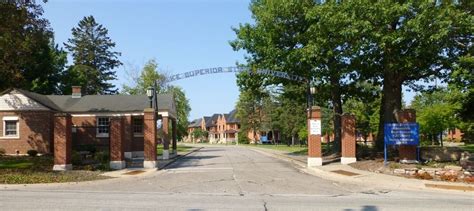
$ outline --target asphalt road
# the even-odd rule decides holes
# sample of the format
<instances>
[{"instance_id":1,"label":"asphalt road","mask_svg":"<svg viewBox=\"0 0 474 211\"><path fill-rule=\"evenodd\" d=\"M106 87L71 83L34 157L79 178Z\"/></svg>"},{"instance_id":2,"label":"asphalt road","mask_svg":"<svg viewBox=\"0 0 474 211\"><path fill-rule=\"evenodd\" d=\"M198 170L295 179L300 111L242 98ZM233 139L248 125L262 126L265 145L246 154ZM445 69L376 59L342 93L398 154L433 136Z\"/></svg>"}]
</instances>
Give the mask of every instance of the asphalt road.
<instances>
[{"instance_id":1,"label":"asphalt road","mask_svg":"<svg viewBox=\"0 0 474 211\"><path fill-rule=\"evenodd\" d=\"M288 162L279 160L245 148L223 147L206 147L177 161L163 170L150 173L144 176L129 178L123 178L73 184L16 186L3 187L0 191L0 210L133 210L137 209L164 210L302 210L449 210L474 210L474 194L459 194L454 192L412 191L393 190L339 183L325 180L313 175L308 175Z\"/></svg>"}]
</instances>

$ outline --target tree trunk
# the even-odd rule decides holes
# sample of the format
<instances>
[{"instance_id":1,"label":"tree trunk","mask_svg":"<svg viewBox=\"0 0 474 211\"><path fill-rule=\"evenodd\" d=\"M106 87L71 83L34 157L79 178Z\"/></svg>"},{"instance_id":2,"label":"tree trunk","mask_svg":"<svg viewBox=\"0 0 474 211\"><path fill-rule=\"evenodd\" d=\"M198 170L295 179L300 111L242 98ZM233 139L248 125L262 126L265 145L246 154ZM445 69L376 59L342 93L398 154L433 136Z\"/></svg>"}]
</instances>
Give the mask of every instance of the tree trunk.
<instances>
[{"instance_id":1,"label":"tree trunk","mask_svg":"<svg viewBox=\"0 0 474 211\"><path fill-rule=\"evenodd\" d=\"M440 135L440 146L443 147L443 136L441 132Z\"/></svg>"},{"instance_id":2,"label":"tree trunk","mask_svg":"<svg viewBox=\"0 0 474 211\"><path fill-rule=\"evenodd\" d=\"M332 77L331 80L332 89L331 90L331 97L333 106L334 114L333 118L334 134L334 143L333 147L334 152L340 152L341 146L341 137L342 139L341 129L342 125L341 124L341 116L343 112L341 94L340 95L339 82L339 78L337 77Z\"/></svg>"},{"instance_id":3,"label":"tree trunk","mask_svg":"<svg viewBox=\"0 0 474 211\"><path fill-rule=\"evenodd\" d=\"M402 106L402 83L401 76L394 72L390 71L386 71L384 75L383 87L382 94L382 99L380 113L379 130L377 135L377 139L376 146L378 151L382 151L384 144L384 123L396 123L397 121L395 116L396 112L400 110Z\"/></svg>"}]
</instances>

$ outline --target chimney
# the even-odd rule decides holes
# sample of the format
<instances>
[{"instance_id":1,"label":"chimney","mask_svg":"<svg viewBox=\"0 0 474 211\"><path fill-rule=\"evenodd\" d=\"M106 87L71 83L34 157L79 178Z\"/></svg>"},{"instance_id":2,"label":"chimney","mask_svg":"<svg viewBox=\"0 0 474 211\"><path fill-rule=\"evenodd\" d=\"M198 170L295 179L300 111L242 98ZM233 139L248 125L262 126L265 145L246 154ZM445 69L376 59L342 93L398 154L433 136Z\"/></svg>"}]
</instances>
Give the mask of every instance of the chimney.
<instances>
[{"instance_id":1,"label":"chimney","mask_svg":"<svg viewBox=\"0 0 474 211\"><path fill-rule=\"evenodd\" d=\"M72 86L72 98L81 98L81 86Z\"/></svg>"}]
</instances>

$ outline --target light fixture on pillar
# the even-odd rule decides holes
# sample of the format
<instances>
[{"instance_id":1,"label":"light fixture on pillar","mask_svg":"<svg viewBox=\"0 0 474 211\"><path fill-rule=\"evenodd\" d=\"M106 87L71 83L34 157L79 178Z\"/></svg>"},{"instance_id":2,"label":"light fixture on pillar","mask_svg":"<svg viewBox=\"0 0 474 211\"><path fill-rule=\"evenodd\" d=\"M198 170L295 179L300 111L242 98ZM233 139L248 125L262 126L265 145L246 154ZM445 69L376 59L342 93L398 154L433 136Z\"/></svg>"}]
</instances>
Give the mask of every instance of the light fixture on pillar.
<instances>
[{"instance_id":1,"label":"light fixture on pillar","mask_svg":"<svg viewBox=\"0 0 474 211\"><path fill-rule=\"evenodd\" d=\"M310 93L311 95L315 95L316 93L316 87L310 87Z\"/></svg>"},{"instance_id":2,"label":"light fixture on pillar","mask_svg":"<svg viewBox=\"0 0 474 211\"><path fill-rule=\"evenodd\" d=\"M314 103L313 100L314 102L314 96L316 93L317 92L316 87L312 86L309 88L309 92L308 101L309 99L308 106L309 108L307 109L311 109L311 108Z\"/></svg>"},{"instance_id":3,"label":"light fixture on pillar","mask_svg":"<svg viewBox=\"0 0 474 211\"><path fill-rule=\"evenodd\" d=\"M154 89L153 87L149 87L146 91L146 94L149 99L150 104L150 108L154 107L152 105L152 101L154 93Z\"/></svg>"}]
</instances>

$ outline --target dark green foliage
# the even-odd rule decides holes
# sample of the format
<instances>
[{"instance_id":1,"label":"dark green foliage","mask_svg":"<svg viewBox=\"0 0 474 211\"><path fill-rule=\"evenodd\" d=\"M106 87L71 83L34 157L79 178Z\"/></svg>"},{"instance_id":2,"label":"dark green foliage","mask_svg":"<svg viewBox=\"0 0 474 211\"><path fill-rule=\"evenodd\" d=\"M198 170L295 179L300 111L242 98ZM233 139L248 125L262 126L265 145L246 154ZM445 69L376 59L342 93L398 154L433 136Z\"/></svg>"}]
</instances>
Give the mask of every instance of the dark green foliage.
<instances>
[{"instance_id":1,"label":"dark green foliage","mask_svg":"<svg viewBox=\"0 0 474 211\"><path fill-rule=\"evenodd\" d=\"M163 92L172 94L174 98L176 106L177 114L177 138L178 140L182 140L187 134L188 119L189 113L191 110L191 108L189 104L189 100L187 99L184 91L181 87L175 86L170 86Z\"/></svg>"},{"instance_id":2,"label":"dark green foliage","mask_svg":"<svg viewBox=\"0 0 474 211\"><path fill-rule=\"evenodd\" d=\"M241 131L238 132L238 143L241 144L249 144L250 142L250 141L248 137L246 132L241 130Z\"/></svg>"},{"instance_id":3,"label":"dark green foliage","mask_svg":"<svg viewBox=\"0 0 474 211\"><path fill-rule=\"evenodd\" d=\"M235 50L246 50L248 54L247 62L253 67L279 70L313 79L313 85L318 87L317 101L320 106L327 105L334 110L333 121L336 140L340 129L339 115L343 113L342 102L354 97L364 103L381 104L378 110L371 106L366 109L372 112L379 112L379 130L366 125L374 122L373 114L360 116L365 118L363 128L378 132L378 151L383 145L383 124L396 121L394 113L402 108L402 85L407 85L417 91L427 88L415 83L421 81L429 82L436 78L447 79L451 73L456 72L472 80L472 59L474 19L472 12L472 4L462 1L459 5L447 0L439 5L432 1L426 0L392 1L373 1L369 0L349 1L327 1L322 4L316 4L312 1L254 0L250 6L255 23L251 24L242 24L236 29L237 39L230 43ZM267 76L260 83L280 85L285 88L290 83ZM381 100L361 101L358 96L372 95L379 100L377 92L381 92ZM374 88L366 90L360 87L361 82L370 84ZM464 108L468 108L471 97L466 97Z\"/></svg>"},{"instance_id":4,"label":"dark green foliage","mask_svg":"<svg viewBox=\"0 0 474 211\"><path fill-rule=\"evenodd\" d=\"M115 44L108 35L108 30L100 24L96 22L93 16L87 16L80 21L77 27L72 29L72 38L68 39L68 42L64 44L67 50L72 54L73 60L73 64L64 75L63 92L67 93L71 86L76 85L82 86L83 94L116 94L118 89L109 81L116 79L116 73L114 69L123 64L117 59L121 54L113 50Z\"/></svg>"},{"instance_id":5,"label":"dark green foliage","mask_svg":"<svg viewBox=\"0 0 474 211\"><path fill-rule=\"evenodd\" d=\"M20 1L17 3L11 3L0 2L0 87L0 91L13 87L20 88L44 94L48 94L59 93L58 85L60 81L60 75L63 70L66 63L66 53L54 44L53 33L48 21L41 17L43 13L42 7L34 1Z\"/></svg>"}]
</instances>

